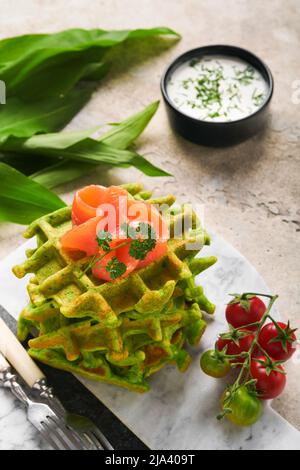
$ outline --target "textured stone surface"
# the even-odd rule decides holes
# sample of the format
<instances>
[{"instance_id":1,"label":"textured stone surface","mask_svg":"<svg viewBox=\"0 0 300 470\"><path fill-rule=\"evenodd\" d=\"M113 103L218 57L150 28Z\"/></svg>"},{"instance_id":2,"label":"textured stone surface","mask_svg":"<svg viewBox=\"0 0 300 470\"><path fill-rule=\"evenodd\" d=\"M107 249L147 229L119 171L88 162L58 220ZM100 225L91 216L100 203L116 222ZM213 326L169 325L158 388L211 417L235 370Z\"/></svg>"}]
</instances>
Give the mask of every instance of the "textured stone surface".
<instances>
[{"instance_id":1,"label":"textured stone surface","mask_svg":"<svg viewBox=\"0 0 300 470\"><path fill-rule=\"evenodd\" d=\"M174 178L151 179L141 176L136 170L98 170L98 176L86 177L59 190L68 200L74 188L89 181L107 183L139 179L149 187L174 193L181 199L204 204L206 222L222 235L245 255L263 275L271 290L280 295L279 305L282 315L290 318L299 327L300 269L299 257L300 219L299 197L300 157L300 105L292 103L293 81L300 80L300 57L299 53L300 33L300 6L298 0L273 0L272 5L258 0L178 0L110 0L89 2L81 0L39 0L14 1L0 0L0 37L31 32L47 32L76 26L90 28L98 27L120 29L166 25L179 31L183 37L173 48L166 48L164 41L136 46L130 51L125 49L120 60L88 105L72 123L73 129L121 119L160 97L159 84L161 75L167 64L180 53L190 48L213 43L227 43L249 48L267 62L275 77L275 91L272 103L272 118L268 129L262 134L238 146L225 149L210 149L189 143L173 134L168 125L163 105L138 143L138 149L150 159L174 174ZM289 372L287 389L275 406L283 416L300 429L300 353L288 366ZM21 242L21 227L3 224L0 228L1 257Z\"/></svg>"}]
</instances>

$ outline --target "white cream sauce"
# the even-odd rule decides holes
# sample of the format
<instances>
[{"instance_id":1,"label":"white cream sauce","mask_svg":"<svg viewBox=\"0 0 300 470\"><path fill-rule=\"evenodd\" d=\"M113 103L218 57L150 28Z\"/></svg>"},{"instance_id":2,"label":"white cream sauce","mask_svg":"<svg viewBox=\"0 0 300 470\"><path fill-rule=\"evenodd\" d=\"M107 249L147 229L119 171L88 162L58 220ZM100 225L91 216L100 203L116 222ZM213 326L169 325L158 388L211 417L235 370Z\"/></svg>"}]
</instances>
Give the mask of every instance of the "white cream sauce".
<instances>
[{"instance_id":1,"label":"white cream sauce","mask_svg":"<svg viewBox=\"0 0 300 470\"><path fill-rule=\"evenodd\" d=\"M258 70L248 63L238 58L214 55L210 55L199 58L195 58L179 66L172 74L167 84L167 93L174 106L187 115L200 120L222 122L238 120L252 114L262 106L266 99L268 91L268 84Z\"/></svg>"}]
</instances>

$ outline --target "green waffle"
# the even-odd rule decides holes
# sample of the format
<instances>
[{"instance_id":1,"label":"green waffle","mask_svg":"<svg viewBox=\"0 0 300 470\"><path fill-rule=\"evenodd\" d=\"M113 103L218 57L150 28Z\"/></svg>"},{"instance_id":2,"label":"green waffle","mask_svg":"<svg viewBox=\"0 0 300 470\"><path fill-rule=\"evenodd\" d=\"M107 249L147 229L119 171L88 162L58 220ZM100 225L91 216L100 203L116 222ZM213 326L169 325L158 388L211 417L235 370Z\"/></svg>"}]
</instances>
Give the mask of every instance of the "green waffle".
<instances>
[{"instance_id":1,"label":"green waffle","mask_svg":"<svg viewBox=\"0 0 300 470\"><path fill-rule=\"evenodd\" d=\"M121 386L133 391L144 392L149 389L147 378L168 363L176 364L180 371L185 371L190 362L190 356L185 348L186 344L197 345L206 327L202 312L214 313L214 305L205 297L202 287L195 285L195 276L216 262L216 257L194 258L200 249L190 250L188 246L191 242L200 241L200 246L209 243L209 238L204 230L195 227L196 215L192 217L193 223L183 239L174 239L175 226L182 223L183 214L181 208L173 209L174 196L151 199L151 193L142 191L140 184L123 185L135 199L170 205L168 212L170 235L167 252L163 257L147 266L113 282L100 281L84 270L90 258L85 257L75 261L60 247L59 238L71 228L71 207L60 209L33 222L24 233L25 238L37 237L37 248L27 251L24 263L13 268L14 275L21 278L30 272L34 274L28 285L30 303L21 313L18 324L18 335L20 340L25 341L30 331L38 330L38 336L29 341L29 353L33 358L57 368L73 372L89 378Z\"/></svg>"}]
</instances>

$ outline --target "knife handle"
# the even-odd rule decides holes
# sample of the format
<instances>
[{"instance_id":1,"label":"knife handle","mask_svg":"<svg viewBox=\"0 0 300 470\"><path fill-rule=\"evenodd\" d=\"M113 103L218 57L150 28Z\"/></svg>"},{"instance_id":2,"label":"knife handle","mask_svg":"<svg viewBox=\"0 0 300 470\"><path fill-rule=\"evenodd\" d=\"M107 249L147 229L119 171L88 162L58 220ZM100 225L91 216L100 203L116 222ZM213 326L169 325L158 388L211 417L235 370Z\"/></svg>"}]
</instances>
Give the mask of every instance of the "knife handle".
<instances>
[{"instance_id":1,"label":"knife handle","mask_svg":"<svg viewBox=\"0 0 300 470\"><path fill-rule=\"evenodd\" d=\"M0 317L0 350L14 368L24 380L30 388L39 380L45 378L44 374L42 372L28 354L28 353L2 319Z\"/></svg>"}]
</instances>

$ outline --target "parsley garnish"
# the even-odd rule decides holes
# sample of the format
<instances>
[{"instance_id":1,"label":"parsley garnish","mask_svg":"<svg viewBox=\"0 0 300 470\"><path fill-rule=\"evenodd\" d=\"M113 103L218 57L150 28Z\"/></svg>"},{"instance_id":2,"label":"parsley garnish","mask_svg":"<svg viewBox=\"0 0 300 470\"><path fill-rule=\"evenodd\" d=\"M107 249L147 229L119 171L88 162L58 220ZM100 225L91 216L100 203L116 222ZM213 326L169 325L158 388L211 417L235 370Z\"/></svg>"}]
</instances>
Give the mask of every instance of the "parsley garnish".
<instances>
[{"instance_id":1,"label":"parsley garnish","mask_svg":"<svg viewBox=\"0 0 300 470\"><path fill-rule=\"evenodd\" d=\"M109 253L123 246L129 246L129 255L138 260L144 260L149 252L155 248L156 244L156 235L155 231L151 225L141 221L137 226L131 226L124 222L121 227L125 233L127 238L128 239L115 246L110 247L110 243L112 240L112 235L109 231L102 230L97 233L96 241L99 246L104 252L100 257L96 253L92 258L83 272L82 275L92 268L95 264L99 265L102 259ZM111 279L116 279L126 272L127 266L115 256L107 263L105 270L110 273Z\"/></svg>"},{"instance_id":2,"label":"parsley garnish","mask_svg":"<svg viewBox=\"0 0 300 470\"><path fill-rule=\"evenodd\" d=\"M109 232L104 230L99 230L96 237L96 241L100 248L107 252L110 251L109 241L110 243L112 240L112 236Z\"/></svg>"},{"instance_id":3,"label":"parsley garnish","mask_svg":"<svg viewBox=\"0 0 300 470\"><path fill-rule=\"evenodd\" d=\"M129 252L130 256L136 259L143 260L146 258L147 254L155 248L156 244L156 238L154 229L149 224L145 223L140 223L138 227L139 227L138 233L144 238L134 238L130 245Z\"/></svg>"},{"instance_id":4,"label":"parsley garnish","mask_svg":"<svg viewBox=\"0 0 300 470\"><path fill-rule=\"evenodd\" d=\"M113 280L119 277L126 272L127 267L126 267L125 263L122 262L118 260L119 259L115 256L107 263L106 267L106 271L109 272L111 279Z\"/></svg>"}]
</instances>

